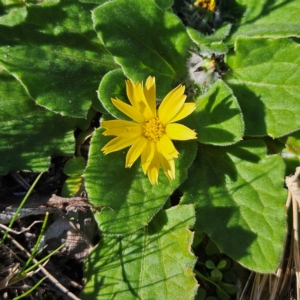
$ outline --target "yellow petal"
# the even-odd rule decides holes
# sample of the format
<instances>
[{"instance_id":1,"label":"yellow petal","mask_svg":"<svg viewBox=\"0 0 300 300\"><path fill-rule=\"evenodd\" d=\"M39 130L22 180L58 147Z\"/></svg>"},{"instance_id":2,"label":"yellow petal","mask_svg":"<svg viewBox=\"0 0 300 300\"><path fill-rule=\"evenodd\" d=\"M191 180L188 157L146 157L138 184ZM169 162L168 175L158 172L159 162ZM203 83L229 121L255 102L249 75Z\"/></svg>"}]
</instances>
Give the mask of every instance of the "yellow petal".
<instances>
[{"instance_id":1,"label":"yellow petal","mask_svg":"<svg viewBox=\"0 0 300 300\"><path fill-rule=\"evenodd\" d=\"M179 112L181 110L186 99L186 95L184 95L185 87L186 86L179 85L174 89L170 92L167 95L163 100L158 110L158 116L160 120L163 124L166 124L170 122Z\"/></svg>"},{"instance_id":2,"label":"yellow petal","mask_svg":"<svg viewBox=\"0 0 300 300\"><path fill-rule=\"evenodd\" d=\"M139 111L134 107L130 105L129 105L122 101L118 99L112 99L112 104L122 112L128 116L133 120L139 123L143 123L145 120L145 119L141 113L140 111Z\"/></svg>"},{"instance_id":3,"label":"yellow petal","mask_svg":"<svg viewBox=\"0 0 300 300\"><path fill-rule=\"evenodd\" d=\"M170 139L175 140L185 140L196 139L196 132L185 126L181 124L175 123L171 123L173 124L167 124L166 129L166 134Z\"/></svg>"},{"instance_id":4,"label":"yellow petal","mask_svg":"<svg viewBox=\"0 0 300 300\"><path fill-rule=\"evenodd\" d=\"M131 121L119 120L110 120L106 121L102 121L100 126L106 129L111 129L121 127L129 127L138 124Z\"/></svg>"},{"instance_id":5,"label":"yellow petal","mask_svg":"<svg viewBox=\"0 0 300 300\"><path fill-rule=\"evenodd\" d=\"M137 138L143 135L143 126L140 124L131 122L131 125L129 126L118 127L112 128L107 129L103 134L105 136L114 136L132 138ZM105 124L106 126L108 125L106 124ZM108 122L110 121L105 121Z\"/></svg>"},{"instance_id":6,"label":"yellow petal","mask_svg":"<svg viewBox=\"0 0 300 300\"><path fill-rule=\"evenodd\" d=\"M144 92L143 87L141 83L138 83L136 87L136 91L137 99L139 100L138 104L139 106L139 110L147 120L155 118L155 113L154 115L147 100L144 94Z\"/></svg>"},{"instance_id":7,"label":"yellow petal","mask_svg":"<svg viewBox=\"0 0 300 300\"><path fill-rule=\"evenodd\" d=\"M133 107L134 107L143 114L144 117L149 120L150 119L155 118L156 114L156 109L152 109L149 104L153 105L154 104L148 102L148 98L145 97L144 90L148 90L147 89L143 89L143 87L142 83L138 82L134 85L133 81L130 79L126 81L126 89L127 95ZM148 86L152 84L151 83L148 79L146 83ZM154 98L150 100L154 100L155 103L156 101L155 96L154 94Z\"/></svg>"},{"instance_id":8,"label":"yellow petal","mask_svg":"<svg viewBox=\"0 0 300 300\"><path fill-rule=\"evenodd\" d=\"M175 166L174 159L168 160L163 156L164 155L159 154L159 159L162 166L164 172L169 180L174 180L175 178Z\"/></svg>"},{"instance_id":9,"label":"yellow petal","mask_svg":"<svg viewBox=\"0 0 300 300\"><path fill-rule=\"evenodd\" d=\"M141 154L147 145L149 141L145 138L144 137L140 137L135 141L129 150L126 157L126 168L130 168L132 165L137 159Z\"/></svg>"},{"instance_id":10,"label":"yellow petal","mask_svg":"<svg viewBox=\"0 0 300 300\"><path fill-rule=\"evenodd\" d=\"M160 167L160 163L159 159L158 154L159 153L155 152L154 156L148 168L148 172L147 170L149 180L152 185L157 184L158 184L158 176Z\"/></svg>"},{"instance_id":11,"label":"yellow petal","mask_svg":"<svg viewBox=\"0 0 300 300\"><path fill-rule=\"evenodd\" d=\"M127 80L126 81L126 92L129 100L133 107L134 107L138 110L139 109L138 102L136 98L136 94L135 90L136 86L135 85L131 79Z\"/></svg>"},{"instance_id":12,"label":"yellow petal","mask_svg":"<svg viewBox=\"0 0 300 300\"><path fill-rule=\"evenodd\" d=\"M101 150L105 155L109 153L121 150L131 145L135 142L136 138L130 138L116 137L105 145Z\"/></svg>"},{"instance_id":13,"label":"yellow petal","mask_svg":"<svg viewBox=\"0 0 300 300\"><path fill-rule=\"evenodd\" d=\"M173 143L167 135L163 135L163 136L157 143L157 149L160 153L166 157L166 159L170 159L177 158L179 153L176 149Z\"/></svg>"},{"instance_id":14,"label":"yellow petal","mask_svg":"<svg viewBox=\"0 0 300 300\"><path fill-rule=\"evenodd\" d=\"M185 103L181 109L170 121L171 123L174 122L178 121L186 117L192 113L196 108L196 104L194 103Z\"/></svg>"},{"instance_id":15,"label":"yellow petal","mask_svg":"<svg viewBox=\"0 0 300 300\"><path fill-rule=\"evenodd\" d=\"M148 143L143 151L141 155L141 162L143 171L146 175L149 166L154 156L155 150L155 143L153 142L148 142Z\"/></svg>"},{"instance_id":16,"label":"yellow petal","mask_svg":"<svg viewBox=\"0 0 300 300\"><path fill-rule=\"evenodd\" d=\"M155 118L156 116L156 90L155 77L153 77L149 76L146 81L144 89L144 94L151 110Z\"/></svg>"}]
</instances>

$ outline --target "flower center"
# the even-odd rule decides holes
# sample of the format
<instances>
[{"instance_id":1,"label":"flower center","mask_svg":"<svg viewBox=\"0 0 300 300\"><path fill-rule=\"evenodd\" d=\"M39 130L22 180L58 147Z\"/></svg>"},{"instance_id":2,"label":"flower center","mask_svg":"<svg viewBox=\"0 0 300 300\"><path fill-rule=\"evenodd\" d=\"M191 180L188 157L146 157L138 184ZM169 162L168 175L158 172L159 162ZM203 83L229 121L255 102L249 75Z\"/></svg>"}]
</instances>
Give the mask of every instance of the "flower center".
<instances>
[{"instance_id":1,"label":"flower center","mask_svg":"<svg viewBox=\"0 0 300 300\"><path fill-rule=\"evenodd\" d=\"M143 126L144 128L144 135L149 141L153 141L155 142L159 141L161 137L165 134L165 126L160 122L158 118L155 118L145 122Z\"/></svg>"},{"instance_id":2,"label":"flower center","mask_svg":"<svg viewBox=\"0 0 300 300\"><path fill-rule=\"evenodd\" d=\"M210 11L214 11L216 6L215 0L196 0L194 4L196 6L200 8L202 8Z\"/></svg>"}]
</instances>

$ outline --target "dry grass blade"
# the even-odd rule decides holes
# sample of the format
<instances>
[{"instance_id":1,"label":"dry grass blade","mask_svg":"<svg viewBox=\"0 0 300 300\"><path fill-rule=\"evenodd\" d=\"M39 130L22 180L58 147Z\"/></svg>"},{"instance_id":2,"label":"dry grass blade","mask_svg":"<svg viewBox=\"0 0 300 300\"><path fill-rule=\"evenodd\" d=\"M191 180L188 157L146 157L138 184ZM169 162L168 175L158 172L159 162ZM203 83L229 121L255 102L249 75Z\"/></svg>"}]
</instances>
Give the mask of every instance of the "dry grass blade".
<instances>
[{"instance_id":1,"label":"dry grass blade","mask_svg":"<svg viewBox=\"0 0 300 300\"><path fill-rule=\"evenodd\" d=\"M4 279L0 280L0 290L1 290L8 286L8 285L10 281L15 275L19 273L19 263L16 263L11 266L4 268L1 270L1 274L8 272L8 273Z\"/></svg>"},{"instance_id":2,"label":"dry grass blade","mask_svg":"<svg viewBox=\"0 0 300 300\"><path fill-rule=\"evenodd\" d=\"M274 276L270 275L269 278L270 296L270 300L274 300L276 299L276 295L279 287L279 283L280 283L282 279L283 267L283 258L280 263L280 265L276 273L275 274L275 279ZM283 257L284 259L284 256Z\"/></svg>"},{"instance_id":3,"label":"dry grass blade","mask_svg":"<svg viewBox=\"0 0 300 300\"><path fill-rule=\"evenodd\" d=\"M17 234L18 235L30 230L32 226L33 227L36 224L43 222L41 221L34 221L31 225L26 228L22 229L24 230L18 231L14 230L8 227L3 224L0 223L0 228L1 228L11 233Z\"/></svg>"},{"instance_id":4,"label":"dry grass blade","mask_svg":"<svg viewBox=\"0 0 300 300\"><path fill-rule=\"evenodd\" d=\"M286 203L286 208L287 210L292 206L293 229L292 230L290 244L287 239L283 246L285 250L285 254L283 255L279 266L276 273L264 275L260 274L256 274L253 284L250 299L253 300L260 300L265 299L267 291L269 300L286 299L296 299L291 295L291 291L295 292L297 296L296 300L300 300L300 263L299 240L298 215L300 208L300 181L297 179L300 174L300 167L297 167L294 175L285 177L285 182L288 189L288 195ZM269 291L263 288L268 280ZM295 280L295 285L292 289L292 284Z\"/></svg>"},{"instance_id":5,"label":"dry grass blade","mask_svg":"<svg viewBox=\"0 0 300 300\"><path fill-rule=\"evenodd\" d=\"M298 213L300 206L300 183L298 179L300 172L300 167L297 167L294 175L286 177L285 183L288 188L289 193L287 201L286 206L289 207L291 201L292 202L293 216L293 255L295 268L296 278L296 285L295 289L297 293L297 300L300 300L300 257L299 248L298 217Z\"/></svg>"},{"instance_id":6,"label":"dry grass blade","mask_svg":"<svg viewBox=\"0 0 300 300\"><path fill-rule=\"evenodd\" d=\"M250 300L258 300L262 299L262 294L264 290L264 288L268 278L268 275L265 275L257 273L255 275L254 282L250 298Z\"/></svg>"},{"instance_id":7,"label":"dry grass blade","mask_svg":"<svg viewBox=\"0 0 300 300\"><path fill-rule=\"evenodd\" d=\"M55 278L47 271L43 265L39 264L39 269L47 278L47 279L51 281L61 293L62 295L68 299L75 300L80 300L77 296L70 292L69 290L59 283L59 281ZM27 257L30 257L31 255L28 251L11 236L8 234L7 233L7 237L11 240L13 244L17 247L23 252L24 252ZM39 262L34 258L33 257L33 262L37 264Z\"/></svg>"},{"instance_id":8,"label":"dry grass blade","mask_svg":"<svg viewBox=\"0 0 300 300\"><path fill-rule=\"evenodd\" d=\"M253 276L254 276L254 272L251 272L250 276L249 276L247 281L245 285L241 294L242 295L238 295L237 299L239 300L243 300L244 298L244 296L248 288Z\"/></svg>"}]
</instances>

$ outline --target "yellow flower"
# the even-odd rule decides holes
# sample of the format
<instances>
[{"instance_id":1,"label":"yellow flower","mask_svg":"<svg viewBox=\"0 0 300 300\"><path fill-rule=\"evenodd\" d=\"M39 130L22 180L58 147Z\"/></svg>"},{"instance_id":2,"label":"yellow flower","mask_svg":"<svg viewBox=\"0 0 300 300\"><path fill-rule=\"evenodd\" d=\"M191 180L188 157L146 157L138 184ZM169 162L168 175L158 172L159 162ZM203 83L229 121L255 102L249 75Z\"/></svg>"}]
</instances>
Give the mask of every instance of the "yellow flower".
<instances>
[{"instance_id":1,"label":"yellow flower","mask_svg":"<svg viewBox=\"0 0 300 300\"><path fill-rule=\"evenodd\" d=\"M194 3L194 5L200 8L202 8L210 11L214 11L216 7L216 3L215 0L196 0Z\"/></svg>"},{"instance_id":2,"label":"yellow flower","mask_svg":"<svg viewBox=\"0 0 300 300\"><path fill-rule=\"evenodd\" d=\"M195 103L185 103L186 97L184 94L185 86L180 85L167 94L157 110L156 105L156 92L155 77L148 76L144 88L142 83L138 82L135 85L131 79L126 81L126 91L131 105L127 104L121 100L112 98L113 105L129 117L134 121L116 120L102 121L102 127L107 130L102 135L109 136L117 136L101 149L105 155L112 152L131 146L127 154L125 167L130 168L140 155L141 161L143 172L147 174L151 184L157 184L160 165L169 180L175 179L175 167L174 158L177 158L179 153L174 146L171 140L188 140L196 138L196 133L185 126L174 122L184 118L192 113L196 107Z\"/></svg>"}]
</instances>

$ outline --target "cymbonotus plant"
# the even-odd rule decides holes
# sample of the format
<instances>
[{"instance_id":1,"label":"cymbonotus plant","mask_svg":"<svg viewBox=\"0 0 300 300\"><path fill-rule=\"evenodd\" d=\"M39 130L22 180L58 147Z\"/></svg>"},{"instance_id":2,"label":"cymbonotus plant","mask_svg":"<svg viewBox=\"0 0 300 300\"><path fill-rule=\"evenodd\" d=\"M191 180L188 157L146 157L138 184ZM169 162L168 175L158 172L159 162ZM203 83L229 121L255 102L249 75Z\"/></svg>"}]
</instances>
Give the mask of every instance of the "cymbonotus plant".
<instances>
[{"instance_id":1,"label":"cymbonotus plant","mask_svg":"<svg viewBox=\"0 0 300 300\"><path fill-rule=\"evenodd\" d=\"M196 278L198 260L204 264L208 257L196 257L192 246L194 237L204 232L224 254L245 268L262 273L275 272L283 253L287 218L284 205L288 193L284 187L284 174L291 173L299 163L300 147L300 90L299 1L209 0L90 0L2 1L0 5L0 119L2 123L0 134L0 157L5 157L0 166L2 176L12 170L46 171L49 167L49 157L55 155L73 155L77 144L73 132L75 128L86 136L90 134L91 120L99 119L99 127L94 130L86 162L80 157L80 173L76 168L76 187L68 183L75 193L82 190L82 167L85 187L90 203L103 209L93 211L102 238L85 261L85 284L81 299L195 299L199 285ZM222 278L213 278L220 273L222 258L206 266L213 271L209 278L219 284Z\"/></svg>"}]
</instances>

